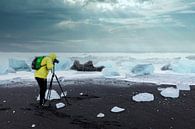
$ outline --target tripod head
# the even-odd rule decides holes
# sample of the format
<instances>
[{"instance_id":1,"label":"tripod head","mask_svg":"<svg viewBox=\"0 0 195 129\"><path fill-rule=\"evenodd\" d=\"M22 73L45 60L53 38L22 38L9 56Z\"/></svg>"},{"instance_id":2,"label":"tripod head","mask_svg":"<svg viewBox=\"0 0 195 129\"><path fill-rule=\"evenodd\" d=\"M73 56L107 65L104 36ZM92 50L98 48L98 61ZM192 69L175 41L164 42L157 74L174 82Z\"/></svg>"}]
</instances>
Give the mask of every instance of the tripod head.
<instances>
[{"instance_id":1,"label":"tripod head","mask_svg":"<svg viewBox=\"0 0 195 129\"><path fill-rule=\"evenodd\" d=\"M59 61L60 60L54 59L53 63L53 67L51 72L54 74L55 74L55 64L57 63L58 65Z\"/></svg>"}]
</instances>

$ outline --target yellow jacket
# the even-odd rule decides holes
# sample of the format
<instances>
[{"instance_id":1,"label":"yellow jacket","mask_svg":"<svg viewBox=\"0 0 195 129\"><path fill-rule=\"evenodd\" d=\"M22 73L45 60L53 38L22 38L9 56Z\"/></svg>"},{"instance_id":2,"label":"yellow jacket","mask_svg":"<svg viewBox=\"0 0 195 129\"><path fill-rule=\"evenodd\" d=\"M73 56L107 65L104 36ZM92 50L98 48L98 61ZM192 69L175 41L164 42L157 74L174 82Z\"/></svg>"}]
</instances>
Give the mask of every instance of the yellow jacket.
<instances>
[{"instance_id":1,"label":"yellow jacket","mask_svg":"<svg viewBox=\"0 0 195 129\"><path fill-rule=\"evenodd\" d=\"M56 58L56 54L54 53L50 53L48 56L44 57L41 63L41 67L42 66L39 70L36 70L34 76L35 74L35 77L46 79L49 72L49 69L50 71L53 67L53 62Z\"/></svg>"}]
</instances>

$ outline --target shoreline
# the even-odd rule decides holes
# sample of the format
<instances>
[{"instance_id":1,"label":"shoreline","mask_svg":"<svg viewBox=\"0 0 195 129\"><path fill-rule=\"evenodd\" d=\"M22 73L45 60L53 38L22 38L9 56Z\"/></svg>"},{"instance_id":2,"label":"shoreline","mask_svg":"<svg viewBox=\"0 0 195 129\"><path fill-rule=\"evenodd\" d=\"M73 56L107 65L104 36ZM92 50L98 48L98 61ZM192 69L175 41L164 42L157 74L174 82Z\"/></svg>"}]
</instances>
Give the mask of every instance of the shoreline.
<instances>
[{"instance_id":1,"label":"shoreline","mask_svg":"<svg viewBox=\"0 0 195 129\"><path fill-rule=\"evenodd\" d=\"M171 129L193 129L195 125L195 102L194 104L195 96L195 87L191 87L191 91L181 91L179 98L175 99L165 98L161 96L156 86L148 84L148 85L139 84L128 87L116 87L105 85L71 85L63 86L64 91L67 90L67 97L71 104L61 109L48 110L46 109L40 109L35 106L38 102L36 100L39 90L37 84L32 84L32 87L14 87L10 88L4 87L0 87L0 127L3 129L29 129L34 123L36 129L41 129L45 128L50 129L60 129L64 128L73 129ZM132 96L138 93L141 93L146 92L154 94L155 99L151 102L145 102L137 103L132 100ZM114 113L110 112L111 108L115 106L125 108L125 111L120 113ZM101 112L105 114L105 118L97 118L96 115ZM66 102L63 100L56 100L51 102L53 106L59 102ZM60 91L58 86L54 84L53 88L59 92ZM79 94L81 93L85 94L82 96Z\"/></svg>"}]
</instances>

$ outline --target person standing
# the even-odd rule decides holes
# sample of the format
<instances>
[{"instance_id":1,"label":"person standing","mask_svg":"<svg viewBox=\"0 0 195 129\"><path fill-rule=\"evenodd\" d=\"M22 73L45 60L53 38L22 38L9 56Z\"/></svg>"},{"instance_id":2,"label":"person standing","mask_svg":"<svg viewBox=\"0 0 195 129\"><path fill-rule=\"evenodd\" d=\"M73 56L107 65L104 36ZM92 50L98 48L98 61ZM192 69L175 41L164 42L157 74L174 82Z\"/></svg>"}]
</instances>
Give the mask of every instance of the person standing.
<instances>
[{"instance_id":1,"label":"person standing","mask_svg":"<svg viewBox=\"0 0 195 129\"><path fill-rule=\"evenodd\" d=\"M55 61L57 57L55 53L50 53L49 55L44 57L41 62L41 68L35 71L34 76L39 86L40 90L40 100L39 102L40 106L44 106L45 101L46 103L45 99L45 95L47 88L47 77L50 70L52 70L52 69L54 65L54 61Z\"/></svg>"}]
</instances>

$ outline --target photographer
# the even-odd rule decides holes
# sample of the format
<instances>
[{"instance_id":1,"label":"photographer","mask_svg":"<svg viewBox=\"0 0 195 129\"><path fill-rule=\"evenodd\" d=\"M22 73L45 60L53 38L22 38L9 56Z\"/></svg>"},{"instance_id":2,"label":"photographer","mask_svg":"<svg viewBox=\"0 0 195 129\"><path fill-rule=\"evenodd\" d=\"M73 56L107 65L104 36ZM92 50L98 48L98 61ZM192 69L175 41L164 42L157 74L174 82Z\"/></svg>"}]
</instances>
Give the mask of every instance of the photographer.
<instances>
[{"instance_id":1,"label":"photographer","mask_svg":"<svg viewBox=\"0 0 195 129\"><path fill-rule=\"evenodd\" d=\"M35 78L37 81L40 88L40 103L39 101L40 106L44 106L45 102L46 102L45 99L45 94L47 87L47 77L50 70L52 70L52 69L54 65L54 63L58 63L58 60L55 58L57 58L55 53L50 53L49 55L44 57L41 62L41 67L37 70L35 72Z\"/></svg>"}]
</instances>

